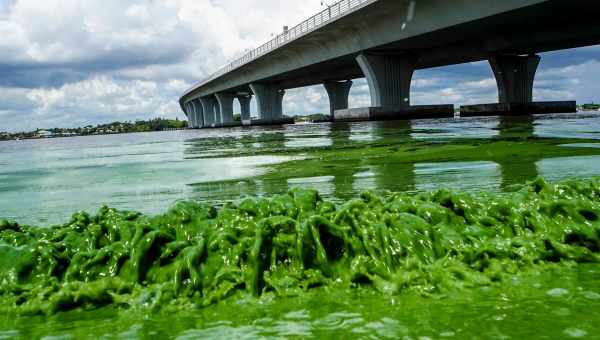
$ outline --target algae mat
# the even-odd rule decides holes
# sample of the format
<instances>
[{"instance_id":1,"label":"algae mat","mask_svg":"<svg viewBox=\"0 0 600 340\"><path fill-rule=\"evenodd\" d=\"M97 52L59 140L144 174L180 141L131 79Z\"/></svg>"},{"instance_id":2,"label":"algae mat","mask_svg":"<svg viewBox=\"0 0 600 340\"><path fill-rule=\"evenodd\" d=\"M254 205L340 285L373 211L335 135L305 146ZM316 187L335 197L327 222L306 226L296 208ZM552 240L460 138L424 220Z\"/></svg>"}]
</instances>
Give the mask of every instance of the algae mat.
<instances>
[{"instance_id":1,"label":"algae mat","mask_svg":"<svg viewBox=\"0 0 600 340\"><path fill-rule=\"evenodd\" d=\"M201 321L207 322L200 330L186 329L177 334L167 334L175 328L154 330L167 336L197 337L262 336L328 336L328 330L344 331L348 337L424 336L433 337L475 336L481 310L490 309L498 320L487 320L493 324L516 315L529 315L529 321L545 326L551 318L564 318L559 334L566 337L584 337L598 330L594 320L599 311L598 275L600 256L600 180L581 180L550 184L541 178L512 193L467 194L443 189L414 195L394 194L379 196L369 192L340 206L321 198L316 191L298 189L268 198L251 198L219 208L192 202L179 202L166 214L152 217L103 207L96 215L77 213L68 223L50 228L34 228L7 221L0 222L0 307L5 315L19 315L33 321L77 316L75 323L85 323L86 317L102 316L103 321L130 310L131 316L117 318L126 326L139 323L123 321L141 314L138 320L176 317L178 326ZM544 334L527 332L532 323L524 329L488 328L478 331L495 337ZM143 327L123 329L123 336L151 336L153 331ZM16 327L8 336L28 334L17 321L3 321ZM397 311L404 313L405 322L389 317ZM452 309L464 318L462 324L453 320ZM239 320L252 320L247 329L236 324ZM343 313L326 313L338 305ZM438 314L444 310L450 314L444 317Z\"/></svg>"}]
</instances>

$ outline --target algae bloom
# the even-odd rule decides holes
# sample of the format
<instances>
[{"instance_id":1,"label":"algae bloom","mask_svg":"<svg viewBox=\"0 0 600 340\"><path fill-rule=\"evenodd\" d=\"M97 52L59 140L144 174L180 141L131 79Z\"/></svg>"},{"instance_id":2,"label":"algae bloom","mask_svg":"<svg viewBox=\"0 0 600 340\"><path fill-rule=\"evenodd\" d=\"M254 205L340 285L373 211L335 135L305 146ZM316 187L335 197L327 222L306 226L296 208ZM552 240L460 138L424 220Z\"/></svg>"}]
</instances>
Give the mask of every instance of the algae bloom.
<instances>
[{"instance_id":1,"label":"algae bloom","mask_svg":"<svg viewBox=\"0 0 600 340\"><path fill-rule=\"evenodd\" d=\"M156 310L169 306L206 306L235 295L259 295L294 296L316 287L347 289L363 286L391 295L409 291L431 295L497 283L525 270L540 268L547 264L596 263L600 261L600 180L583 180L551 184L539 179L512 193L474 195L444 190L418 194L389 194L382 197L368 192L340 206L323 200L316 191L295 189L286 194L265 198L252 198L218 208L193 202L180 202L164 215L152 217L103 207L95 216L78 212L68 223L48 228L31 227L0 220L0 310L18 314L50 314L78 308L91 309L109 305L125 308L139 307Z\"/></svg>"}]
</instances>

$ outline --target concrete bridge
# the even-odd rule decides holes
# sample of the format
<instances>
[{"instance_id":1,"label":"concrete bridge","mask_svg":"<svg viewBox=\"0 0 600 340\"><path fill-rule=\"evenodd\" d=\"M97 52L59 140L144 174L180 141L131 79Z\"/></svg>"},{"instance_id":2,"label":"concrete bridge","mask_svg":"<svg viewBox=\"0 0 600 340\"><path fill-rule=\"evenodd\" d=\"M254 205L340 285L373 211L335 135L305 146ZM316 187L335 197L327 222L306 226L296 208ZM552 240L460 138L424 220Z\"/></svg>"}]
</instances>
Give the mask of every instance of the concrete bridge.
<instances>
[{"instance_id":1,"label":"concrete bridge","mask_svg":"<svg viewBox=\"0 0 600 340\"><path fill-rule=\"evenodd\" d=\"M288 122L282 116L282 101L287 89L322 84L328 93L332 118L337 120L419 118L454 115L453 105L414 106L410 104L410 84L415 70L482 60L488 60L497 81L499 97L498 103L460 108L463 115L508 113L518 111L569 111L575 108L575 102L547 103L532 103L533 83L541 52L600 44L600 0L343 0L279 35L270 41L229 64L184 93L179 102L193 128L233 125L233 100L239 100L243 124L275 124ZM353 78L367 78L371 97L371 107L348 109L348 98ZM258 120L250 119L250 100L254 96L257 102Z\"/></svg>"}]
</instances>

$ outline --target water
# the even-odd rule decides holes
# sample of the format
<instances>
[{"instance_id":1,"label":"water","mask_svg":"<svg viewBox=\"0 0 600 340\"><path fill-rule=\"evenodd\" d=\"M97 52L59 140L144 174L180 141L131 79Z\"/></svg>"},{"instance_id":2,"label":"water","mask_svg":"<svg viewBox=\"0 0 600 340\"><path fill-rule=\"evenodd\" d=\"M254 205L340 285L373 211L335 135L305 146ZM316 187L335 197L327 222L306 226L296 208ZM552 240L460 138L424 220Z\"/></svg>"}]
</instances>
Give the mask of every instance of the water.
<instances>
[{"instance_id":1,"label":"water","mask_svg":"<svg viewBox=\"0 0 600 340\"><path fill-rule=\"evenodd\" d=\"M600 114L570 114L524 118L481 118L303 125L99 136L11 142L0 142L0 216L24 223L46 226L67 221L72 213L81 210L95 212L102 204L151 214L163 212L177 200L198 200L222 204L247 195L258 196L284 192L294 186L317 188L326 197L341 201L356 196L364 190L414 192L446 187L473 192L515 190L521 184L540 176L555 180L600 176ZM524 277L504 286L432 299L415 296L383 297L370 291L334 292L318 289L300 297L281 299L265 296L259 302L233 299L212 307L171 315L104 309L93 312L72 312L49 317L0 319L0 338L38 338L42 337L75 338L228 338L285 337L442 339L447 338L592 338L600 331L597 322L600 316L600 267L591 265L563 269L540 276Z\"/></svg>"},{"instance_id":2,"label":"water","mask_svg":"<svg viewBox=\"0 0 600 340\"><path fill-rule=\"evenodd\" d=\"M247 195L265 195L284 192L293 186L316 187L326 196L345 200L365 190L384 189L399 191L429 190L439 187L449 187L467 190L509 190L511 185L522 183L541 175L553 180L569 178L586 178L600 174L600 114L547 116L530 119L481 118L340 124L295 125L282 127L165 132L20 141L0 143L0 216L28 224L49 225L64 222L76 211L83 210L94 212L103 204L122 209L129 209L153 214L163 212L176 200L198 200L221 203ZM500 153L492 148L478 150L474 145L497 144L502 142ZM509 151L515 144L521 144L516 154ZM407 152L393 151L404 147Z\"/></svg>"},{"instance_id":3,"label":"water","mask_svg":"<svg viewBox=\"0 0 600 340\"><path fill-rule=\"evenodd\" d=\"M54 339L89 338L98 339L165 338L188 339L278 339L293 338L358 339L594 339L600 331L600 268L585 265L575 270L550 271L546 275L519 278L502 287L481 289L434 299L408 295L397 297L383 297L371 291L359 289L353 292L332 291L316 289L296 298L277 299L266 297L259 301L228 300L218 305L199 310L183 310L176 314L143 314L136 311L120 311L108 308L92 312L75 311L48 317L37 317L6 320L0 317L0 339L17 337L25 339L39 338Z\"/></svg>"}]
</instances>

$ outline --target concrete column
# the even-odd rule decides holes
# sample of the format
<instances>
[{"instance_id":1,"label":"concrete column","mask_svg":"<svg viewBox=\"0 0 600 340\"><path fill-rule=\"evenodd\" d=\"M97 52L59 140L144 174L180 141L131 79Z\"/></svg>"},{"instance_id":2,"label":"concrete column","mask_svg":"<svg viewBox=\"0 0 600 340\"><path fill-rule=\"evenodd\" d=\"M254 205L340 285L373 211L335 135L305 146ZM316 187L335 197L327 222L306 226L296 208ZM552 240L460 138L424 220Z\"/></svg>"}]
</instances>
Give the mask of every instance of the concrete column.
<instances>
[{"instance_id":1,"label":"concrete column","mask_svg":"<svg viewBox=\"0 0 600 340\"><path fill-rule=\"evenodd\" d=\"M215 110L215 106L218 106L216 99L213 95L208 97L204 97L199 99L203 109L204 115L204 123L207 128L217 123L217 118Z\"/></svg>"},{"instance_id":2,"label":"concrete column","mask_svg":"<svg viewBox=\"0 0 600 340\"><path fill-rule=\"evenodd\" d=\"M192 112L189 101L188 103L184 103L185 113L186 115L188 128L193 128L192 119L191 120L192 114Z\"/></svg>"},{"instance_id":3,"label":"concrete column","mask_svg":"<svg viewBox=\"0 0 600 340\"><path fill-rule=\"evenodd\" d=\"M361 53L356 59L366 78L369 86L371 97L371 106L376 107L405 106L410 106L410 85L417 61L417 57L411 54L395 55L377 55Z\"/></svg>"},{"instance_id":4,"label":"concrete column","mask_svg":"<svg viewBox=\"0 0 600 340\"><path fill-rule=\"evenodd\" d=\"M194 103L194 101L191 101L188 103L190 107L190 115L191 127L194 128L198 128L196 110L196 106Z\"/></svg>"},{"instance_id":5,"label":"concrete column","mask_svg":"<svg viewBox=\"0 0 600 340\"><path fill-rule=\"evenodd\" d=\"M531 103L533 100L533 85L535 76L541 57L537 55L529 55L525 56L515 55L499 55L490 56L489 61L497 82L500 103Z\"/></svg>"},{"instance_id":6,"label":"concrete column","mask_svg":"<svg viewBox=\"0 0 600 340\"><path fill-rule=\"evenodd\" d=\"M194 106L195 126L196 128L200 128L204 127L204 111L202 106L199 100L195 100L192 102Z\"/></svg>"},{"instance_id":7,"label":"concrete column","mask_svg":"<svg viewBox=\"0 0 600 340\"><path fill-rule=\"evenodd\" d=\"M328 81L323 84L328 94L330 106L330 114L333 118L335 110L348 109L348 99L350 90L353 82L349 80L345 82Z\"/></svg>"},{"instance_id":8,"label":"concrete column","mask_svg":"<svg viewBox=\"0 0 600 340\"><path fill-rule=\"evenodd\" d=\"M221 112L219 103L215 95L214 98L213 104L214 116L215 123L219 124L223 122L223 118Z\"/></svg>"},{"instance_id":9,"label":"concrete column","mask_svg":"<svg viewBox=\"0 0 600 340\"><path fill-rule=\"evenodd\" d=\"M193 128L192 119L191 120L192 115L192 111L190 107L188 102L186 105L186 113L188 128Z\"/></svg>"},{"instance_id":10,"label":"concrete column","mask_svg":"<svg viewBox=\"0 0 600 340\"><path fill-rule=\"evenodd\" d=\"M257 102L259 119L264 120L277 119L282 117L282 100L285 92L282 93L273 86L258 84L254 83L249 85L256 98Z\"/></svg>"},{"instance_id":11,"label":"concrete column","mask_svg":"<svg viewBox=\"0 0 600 340\"><path fill-rule=\"evenodd\" d=\"M273 118L282 118L283 114L283 99L285 95L285 90L280 90L277 92L276 105L276 111L275 109L276 116Z\"/></svg>"},{"instance_id":12,"label":"concrete column","mask_svg":"<svg viewBox=\"0 0 600 340\"><path fill-rule=\"evenodd\" d=\"M233 101L235 96L233 94L223 93L217 93L216 96L219 105L219 109L221 117L221 123L233 123Z\"/></svg>"},{"instance_id":13,"label":"concrete column","mask_svg":"<svg viewBox=\"0 0 600 340\"><path fill-rule=\"evenodd\" d=\"M249 122L251 119L250 104L252 96L253 95L238 95L237 98L240 104L241 112L241 118L242 122Z\"/></svg>"}]
</instances>

